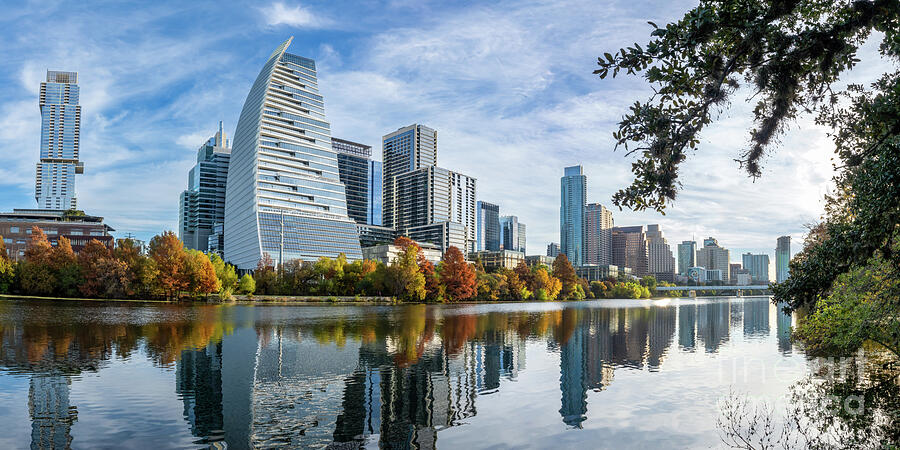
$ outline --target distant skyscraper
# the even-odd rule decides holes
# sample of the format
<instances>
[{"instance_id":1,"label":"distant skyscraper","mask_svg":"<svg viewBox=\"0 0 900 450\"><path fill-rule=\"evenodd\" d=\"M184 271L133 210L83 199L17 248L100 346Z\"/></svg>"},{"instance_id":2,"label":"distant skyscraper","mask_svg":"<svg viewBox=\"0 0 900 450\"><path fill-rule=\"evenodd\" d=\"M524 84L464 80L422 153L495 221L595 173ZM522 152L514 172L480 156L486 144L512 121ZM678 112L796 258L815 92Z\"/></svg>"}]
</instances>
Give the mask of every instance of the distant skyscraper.
<instances>
[{"instance_id":1,"label":"distant skyscraper","mask_svg":"<svg viewBox=\"0 0 900 450\"><path fill-rule=\"evenodd\" d=\"M75 175L83 173L83 163L79 161L79 145L81 109L79 102L79 89L76 72L47 71L47 81L41 83L39 104L42 118L41 128L40 161L36 167L35 198L39 208L50 209L71 209L77 207L75 188Z\"/></svg>"},{"instance_id":2,"label":"distant skyscraper","mask_svg":"<svg viewBox=\"0 0 900 450\"><path fill-rule=\"evenodd\" d=\"M199 250L205 252L209 251L209 237L214 231L215 223L224 224L226 183L231 150L224 131L220 120L218 132L198 149L196 163L188 174L188 189L180 194L179 236L187 248ZM223 249L216 248L220 253Z\"/></svg>"},{"instance_id":3,"label":"distant skyscraper","mask_svg":"<svg viewBox=\"0 0 900 450\"><path fill-rule=\"evenodd\" d=\"M751 278L754 283L760 283L767 284L769 281L769 255L765 254L754 254L746 253L742 255L742 262L743 268L749 270Z\"/></svg>"},{"instance_id":4,"label":"distant skyscraper","mask_svg":"<svg viewBox=\"0 0 900 450\"><path fill-rule=\"evenodd\" d=\"M647 225L646 233L648 244L648 271L660 281L673 282L675 273L675 260L670 246L665 238L659 224Z\"/></svg>"},{"instance_id":5,"label":"distant skyscraper","mask_svg":"<svg viewBox=\"0 0 900 450\"><path fill-rule=\"evenodd\" d=\"M612 230L612 263L621 269L627 267L632 269L633 276L643 277L650 274L649 269L648 241L644 226L629 226L627 227L614 227Z\"/></svg>"},{"instance_id":6,"label":"distant skyscraper","mask_svg":"<svg viewBox=\"0 0 900 450\"><path fill-rule=\"evenodd\" d=\"M482 250L496 251L500 250L500 233L499 206L488 202L478 201L476 208L477 222L476 251L484 251Z\"/></svg>"},{"instance_id":7,"label":"distant skyscraper","mask_svg":"<svg viewBox=\"0 0 900 450\"><path fill-rule=\"evenodd\" d=\"M518 234L517 239L519 251L526 254L526 224L519 222L518 225Z\"/></svg>"},{"instance_id":8,"label":"distant skyscraper","mask_svg":"<svg viewBox=\"0 0 900 450\"><path fill-rule=\"evenodd\" d=\"M783 282L789 278L789 264L791 257L791 236L782 236L777 239L777 243L775 256L776 262L776 282L780 283Z\"/></svg>"},{"instance_id":9,"label":"distant skyscraper","mask_svg":"<svg viewBox=\"0 0 900 450\"><path fill-rule=\"evenodd\" d=\"M279 262L296 259L315 260L322 256L336 257L342 252L351 260L361 259L362 255L356 225L348 216L345 189L339 177L336 152L332 148L329 123L325 119L323 97L318 93L315 61L286 52L292 38L280 45L269 57L248 94L237 125L229 168L225 212L225 258L241 269L253 269L264 252Z\"/></svg>"},{"instance_id":10,"label":"distant skyscraper","mask_svg":"<svg viewBox=\"0 0 900 450\"><path fill-rule=\"evenodd\" d=\"M697 250L697 266L702 267L708 270L720 270L722 275L723 280L730 280L729 265L729 250L719 246L716 239L710 237L703 240L704 246Z\"/></svg>"},{"instance_id":11,"label":"distant skyscraper","mask_svg":"<svg viewBox=\"0 0 900 450\"><path fill-rule=\"evenodd\" d=\"M688 269L696 266L696 258L697 244L693 241L684 241L678 245L678 273L681 275L688 276Z\"/></svg>"},{"instance_id":12,"label":"distant skyscraper","mask_svg":"<svg viewBox=\"0 0 900 450\"><path fill-rule=\"evenodd\" d=\"M583 173L583 168L579 165L564 168L564 175L561 179L560 235L561 243L559 252L565 254L573 265L579 266L584 264L584 209L586 202L586 177Z\"/></svg>"},{"instance_id":13,"label":"distant skyscraper","mask_svg":"<svg viewBox=\"0 0 900 450\"><path fill-rule=\"evenodd\" d=\"M371 146L332 137L332 148L336 152L340 179L345 186L347 203L348 216L358 224L368 224L370 209L369 205L371 180L370 168Z\"/></svg>"},{"instance_id":14,"label":"distant skyscraper","mask_svg":"<svg viewBox=\"0 0 900 450\"><path fill-rule=\"evenodd\" d=\"M396 209L397 208L393 178L404 173L437 165L437 131L426 126L417 124L413 124L386 135L383 138L383 226L398 228L399 224Z\"/></svg>"},{"instance_id":15,"label":"distant skyscraper","mask_svg":"<svg viewBox=\"0 0 900 450\"><path fill-rule=\"evenodd\" d=\"M504 216L500 218L501 243L502 249L507 250L525 252L524 247L524 235L520 236L520 233L525 233L524 224L519 224L517 216Z\"/></svg>"},{"instance_id":16,"label":"distant skyscraper","mask_svg":"<svg viewBox=\"0 0 900 450\"><path fill-rule=\"evenodd\" d=\"M560 246L558 243L552 242L548 244L547 249L546 256L552 257L554 258L558 256L560 252Z\"/></svg>"},{"instance_id":17,"label":"distant skyscraper","mask_svg":"<svg viewBox=\"0 0 900 450\"><path fill-rule=\"evenodd\" d=\"M584 215L584 254L585 264L602 265L607 265L612 264L611 231L614 225L612 212L598 203L590 203L585 206Z\"/></svg>"}]
</instances>

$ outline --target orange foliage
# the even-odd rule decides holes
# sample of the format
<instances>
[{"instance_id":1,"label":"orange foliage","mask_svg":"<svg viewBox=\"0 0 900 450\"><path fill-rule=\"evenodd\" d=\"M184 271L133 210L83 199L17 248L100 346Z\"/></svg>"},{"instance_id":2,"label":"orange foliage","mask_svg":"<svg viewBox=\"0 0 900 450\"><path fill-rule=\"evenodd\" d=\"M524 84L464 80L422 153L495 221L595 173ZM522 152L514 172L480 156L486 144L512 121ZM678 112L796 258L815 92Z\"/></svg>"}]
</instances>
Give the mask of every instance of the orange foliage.
<instances>
[{"instance_id":1,"label":"orange foliage","mask_svg":"<svg viewBox=\"0 0 900 450\"><path fill-rule=\"evenodd\" d=\"M473 297L476 293L476 276L474 271L470 265L466 262L462 253L457 247L451 246L444 255L442 265L440 277L446 289L446 293L452 301L459 301L466 300Z\"/></svg>"}]
</instances>

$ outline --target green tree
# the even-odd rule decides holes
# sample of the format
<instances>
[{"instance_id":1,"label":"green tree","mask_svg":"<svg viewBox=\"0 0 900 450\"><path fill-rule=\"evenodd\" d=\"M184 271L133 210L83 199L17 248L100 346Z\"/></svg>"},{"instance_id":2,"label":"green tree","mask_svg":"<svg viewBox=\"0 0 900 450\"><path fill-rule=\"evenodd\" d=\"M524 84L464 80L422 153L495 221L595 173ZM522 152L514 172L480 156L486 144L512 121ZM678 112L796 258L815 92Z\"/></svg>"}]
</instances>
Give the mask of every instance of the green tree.
<instances>
[{"instance_id":1,"label":"green tree","mask_svg":"<svg viewBox=\"0 0 900 450\"><path fill-rule=\"evenodd\" d=\"M253 278L255 282L255 291L261 295L271 295L279 293L279 277L275 267L275 262L267 252L263 252L261 257L253 274Z\"/></svg>"},{"instance_id":2,"label":"green tree","mask_svg":"<svg viewBox=\"0 0 900 450\"><path fill-rule=\"evenodd\" d=\"M421 301L425 299L425 280L424 275L420 272L417 260L419 250L417 245L409 245L387 268L384 282L387 290L392 295L404 301Z\"/></svg>"},{"instance_id":3,"label":"green tree","mask_svg":"<svg viewBox=\"0 0 900 450\"><path fill-rule=\"evenodd\" d=\"M644 46L636 45L599 58L596 72L601 78L622 72L641 73L655 90L648 101L634 103L614 136L630 155L637 154L632 185L615 193L614 202L621 207L663 210L680 189L679 168L700 141L699 135L730 102L744 79L749 84L756 124L749 134L749 146L738 158L747 175L759 177L763 161L791 120L806 110L816 115L816 123L829 128L836 147L836 195L831 197L824 223L802 256L791 261L789 280L774 287L775 299L789 302L792 308L803 306L815 308L818 300L827 296L837 278L870 260L877 252L897 266L900 256L892 250L892 239L900 221L900 78L895 65L900 55L900 5L897 0L861 0L850 2L824 2L813 0L750 2L739 0L705 0L678 21L659 28L652 23L651 41ZM879 50L891 69L867 85L852 84L839 93L832 90L841 75L857 66L857 48L876 31L881 42Z\"/></svg>"},{"instance_id":4,"label":"green tree","mask_svg":"<svg viewBox=\"0 0 900 450\"><path fill-rule=\"evenodd\" d=\"M226 300L230 299L237 286L238 278L234 266L230 264L226 264L220 256L214 253L210 253L208 257L215 271L216 277L220 283L220 288L219 293L222 299Z\"/></svg>"},{"instance_id":5,"label":"green tree","mask_svg":"<svg viewBox=\"0 0 900 450\"><path fill-rule=\"evenodd\" d=\"M251 295L255 292L256 284L254 278L248 274L244 274L240 279L238 286L238 291L242 294L247 295Z\"/></svg>"}]
</instances>

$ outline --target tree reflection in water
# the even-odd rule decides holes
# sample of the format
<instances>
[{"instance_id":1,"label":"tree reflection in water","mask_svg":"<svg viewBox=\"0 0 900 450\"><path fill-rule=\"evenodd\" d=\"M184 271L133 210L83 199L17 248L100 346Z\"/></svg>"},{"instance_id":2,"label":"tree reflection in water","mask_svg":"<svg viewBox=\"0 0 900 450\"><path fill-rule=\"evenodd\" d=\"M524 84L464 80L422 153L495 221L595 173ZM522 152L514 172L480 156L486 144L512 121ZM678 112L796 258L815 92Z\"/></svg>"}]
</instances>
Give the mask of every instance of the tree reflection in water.
<instances>
[{"instance_id":1,"label":"tree reflection in water","mask_svg":"<svg viewBox=\"0 0 900 450\"><path fill-rule=\"evenodd\" d=\"M64 447L72 442L71 429L78 407L67 403L70 378L82 372L101 372L112 361L144 356L162 368L175 368L174 392L183 405L183 417L197 443L227 442L233 448L300 445L328 445L353 448L375 442L383 446L434 448L439 430L472 421L478 412L477 399L502 389L502 380L516 380L526 369L526 344L537 344L559 355L559 420L569 428L583 428L588 418L588 392L606 390L614 381L616 370L660 371L671 351L713 353L742 331L745 340L770 335L770 315L774 314L779 352L791 352L789 315L786 319L764 298L729 301L684 301L668 306L628 303L626 307L605 307L605 303L371 307L185 306L114 306L0 302L0 364L8 371L32 376L30 399L34 441L40 446ZM878 398L897 400L895 391Z\"/></svg>"}]
</instances>

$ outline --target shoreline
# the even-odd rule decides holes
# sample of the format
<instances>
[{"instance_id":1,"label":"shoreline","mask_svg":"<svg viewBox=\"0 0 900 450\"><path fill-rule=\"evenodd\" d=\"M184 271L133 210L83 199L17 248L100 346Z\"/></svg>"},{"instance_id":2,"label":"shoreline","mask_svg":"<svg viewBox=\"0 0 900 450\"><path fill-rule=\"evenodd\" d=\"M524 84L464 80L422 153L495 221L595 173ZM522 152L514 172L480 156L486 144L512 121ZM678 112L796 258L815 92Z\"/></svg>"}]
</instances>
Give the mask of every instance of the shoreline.
<instances>
[{"instance_id":1,"label":"shoreline","mask_svg":"<svg viewBox=\"0 0 900 450\"><path fill-rule=\"evenodd\" d=\"M590 301L642 301L671 300L728 297L735 297L726 295L720 296L672 297L660 296L635 299L622 298L610 299L557 300L549 301L517 300L470 301L439 303L417 302L401 302L388 297L358 297L316 296L255 296L249 299L244 296L236 296L233 301L200 300L120 299L72 297L51 297L7 294L0 294L0 300L27 300L50 301L106 303L145 303L179 305L287 305L301 306L314 305L318 306L329 305L346 306L350 305L365 306L396 306L420 304L429 305L453 304L460 305L529 303L576 303ZM738 298L769 297L772 295L746 295Z\"/></svg>"}]
</instances>

